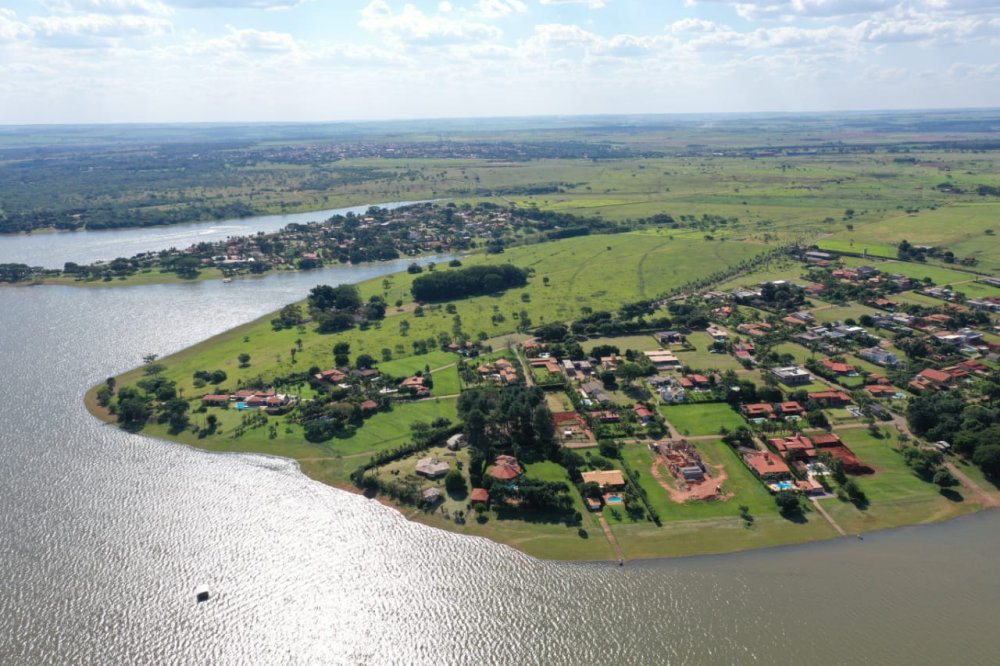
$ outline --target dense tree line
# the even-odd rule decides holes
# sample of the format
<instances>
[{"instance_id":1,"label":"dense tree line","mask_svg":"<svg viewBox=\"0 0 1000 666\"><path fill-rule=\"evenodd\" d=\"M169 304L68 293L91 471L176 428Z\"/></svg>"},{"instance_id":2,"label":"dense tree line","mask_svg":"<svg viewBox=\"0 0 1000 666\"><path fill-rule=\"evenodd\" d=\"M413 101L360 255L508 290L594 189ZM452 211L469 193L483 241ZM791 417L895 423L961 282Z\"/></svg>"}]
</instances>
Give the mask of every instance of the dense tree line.
<instances>
[{"instance_id":1,"label":"dense tree line","mask_svg":"<svg viewBox=\"0 0 1000 666\"><path fill-rule=\"evenodd\" d=\"M506 289L527 285L528 271L508 264L476 266L447 271L422 274L413 281L411 292L416 301L433 302L458 299L467 297L497 293Z\"/></svg>"}]
</instances>

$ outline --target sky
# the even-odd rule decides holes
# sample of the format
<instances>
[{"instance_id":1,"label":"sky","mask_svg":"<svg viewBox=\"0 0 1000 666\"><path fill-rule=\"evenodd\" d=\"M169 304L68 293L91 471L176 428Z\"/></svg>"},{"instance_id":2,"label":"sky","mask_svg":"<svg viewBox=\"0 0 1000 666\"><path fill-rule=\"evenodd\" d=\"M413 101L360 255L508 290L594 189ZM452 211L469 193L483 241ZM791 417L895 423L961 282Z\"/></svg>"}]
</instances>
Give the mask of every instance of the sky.
<instances>
[{"instance_id":1,"label":"sky","mask_svg":"<svg viewBox=\"0 0 1000 666\"><path fill-rule=\"evenodd\" d=\"M850 110L912 108L1000 107L1000 0L302 0L4 0L0 9L0 124L143 122L319 121L551 115Z\"/></svg>"}]
</instances>

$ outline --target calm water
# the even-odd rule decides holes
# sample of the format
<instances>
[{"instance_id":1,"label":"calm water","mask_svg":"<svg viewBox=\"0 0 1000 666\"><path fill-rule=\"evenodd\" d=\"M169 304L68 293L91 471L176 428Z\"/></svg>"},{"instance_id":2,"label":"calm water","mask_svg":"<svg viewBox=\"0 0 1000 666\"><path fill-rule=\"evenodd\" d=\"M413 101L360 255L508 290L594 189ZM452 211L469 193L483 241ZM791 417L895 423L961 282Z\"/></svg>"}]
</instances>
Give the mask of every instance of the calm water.
<instances>
[{"instance_id":1,"label":"calm water","mask_svg":"<svg viewBox=\"0 0 1000 666\"><path fill-rule=\"evenodd\" d=\"M320 664L660 664L807 663L816 664L996 664L993 636L1000 596L995 564L1000 545L1000 513L983 514L948 524L869 535L863 542L847 540L729 556L611 565L539 562L505 547L411 524L380 504L310 482L288 461L260 457L210 454L116 430L89 417L80 401L85 388L135 364L147 353L167 354L301 297L315 273L243 281L118 289L0 288L0 538L0 664ZM190 591L201 582L219 592L210 603L194 605Z\"/></svg>"},{"instance_id":2,"label":"calm water","mask_svg":"<svg viewBox=\"0 0 1000 666\"><path fill-rule=\"evenodd\" d=\"M272 232L292 223L321 222L336 214L363 213L370 205L356 206L305 213L264 216L146 228L45 233L26 235L0 235L0 263L22 263L49 268L61 268L68 261L85 264L122 257L130 257L141 252L175 248L182 249L196 243L220 241L229 237L242 236L259 232ZM391 209L417 202L394 202L375 204L381 207Z\"/></svg>"}]
</instances>

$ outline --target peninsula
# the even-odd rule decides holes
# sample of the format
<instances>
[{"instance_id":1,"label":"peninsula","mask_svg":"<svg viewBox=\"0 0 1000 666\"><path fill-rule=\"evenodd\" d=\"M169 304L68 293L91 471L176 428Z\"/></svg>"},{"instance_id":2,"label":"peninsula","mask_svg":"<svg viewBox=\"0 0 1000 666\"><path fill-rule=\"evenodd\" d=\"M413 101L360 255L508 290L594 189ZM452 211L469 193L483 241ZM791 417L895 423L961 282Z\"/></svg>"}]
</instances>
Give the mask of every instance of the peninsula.
<instances>
[{"instance_id":1,"label":"peninsula","mask_svg":"<svg viewBox=\"0 0 1000 666\"><path fill-rule=\"evenodd\" d=\"M304 473L321 482L384 500L417 522L507 543L539 558L619 560L732 551L854 535L883 528L943 520L995 505L1000 497L989 479L1000 471L996 313L1000 308L1000 283L989 276L935 262L946 250L900 243L892 257L802 244L767 245L747 236L737 243L663 225L611 234L589 234L508 248L356 285L319 285L302 301L166 358L147 357L142 366L93 388L86 401L93 414L129 429L215 451L259 452L296 459Z\"/></svg>"}]
</instances>

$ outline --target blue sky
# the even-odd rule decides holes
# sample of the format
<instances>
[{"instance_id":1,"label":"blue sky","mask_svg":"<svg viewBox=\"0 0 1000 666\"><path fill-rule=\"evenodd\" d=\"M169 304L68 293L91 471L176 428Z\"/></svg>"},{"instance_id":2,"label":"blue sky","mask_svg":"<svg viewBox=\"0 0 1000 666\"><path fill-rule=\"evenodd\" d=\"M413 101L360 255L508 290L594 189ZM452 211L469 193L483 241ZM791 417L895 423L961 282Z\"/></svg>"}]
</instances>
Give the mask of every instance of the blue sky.
<instances>
[{"instance_id":1,"label":"blue sky","mask_svg":"<svg viewBox=\"0 0 1000 666\"><path fill-rule=\"evenodd\" d=\"M1000 0L286 0L7 0L0 10L0 123L227 121L298 121L562 114L776 111L1000 106Z\"/></svg>"}]
</instances>

